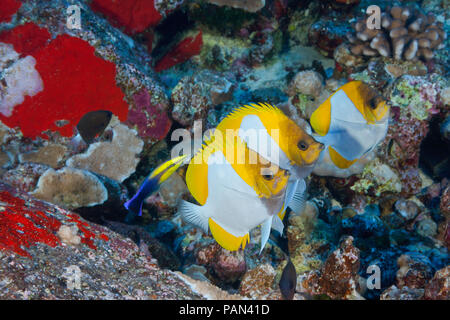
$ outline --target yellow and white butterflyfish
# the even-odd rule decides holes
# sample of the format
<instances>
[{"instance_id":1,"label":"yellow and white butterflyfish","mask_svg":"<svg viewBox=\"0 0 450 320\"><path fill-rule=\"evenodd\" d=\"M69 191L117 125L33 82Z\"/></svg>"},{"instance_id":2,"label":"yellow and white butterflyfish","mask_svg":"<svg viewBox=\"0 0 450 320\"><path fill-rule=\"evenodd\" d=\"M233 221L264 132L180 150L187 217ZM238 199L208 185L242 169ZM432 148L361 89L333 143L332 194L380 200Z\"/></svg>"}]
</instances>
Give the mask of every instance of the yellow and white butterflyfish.
<instances>
[{"instance_id":1,"label":"yellow and white butterflyfish","mask_svg":"<svg viewBox=\"0 0 450 320\"><path fill-rule=\"evenodd\" d=\"M317 141L283 113L279 108L266 103L245 105L235 109L219 123L216 130L221 132L224 139L228 135L236 135L246 142L248 148L256 152L281 168L289 171L291 176L287 188L284 209L280 214L280 219L283 219L285 210L288 206L296 212L300 212L304 203L304 194L306 190L306 185L304 180L311 172L323 149L323 145Z\"/></svg>"},{"instance_id":2,"label":"yellow and white butterflyfish","mask_svg":"<svg viewBox=\"0 0 450 320\"><path fill-rule=\"evenodd\" d=\"M341 87L314 111L310 119L311 126L317 134L314 138L325 145L327 154L322 155L317 165L318 168L324 159L330 159L337 168L342 169L346 169L373 150L377 144L383 140L386 135L388 127L389 107L385 100L372 89L361 81L351 81Z\"/></svg>"},{"instance_id":3,"label":"yellow and white butterflyfish","mask_svg":"<svg viewBox=\"0 0 450 320\"><path fill-rule=\"evenodd\" d=\"M283 209L286 189L289 178L289 172L263 159L253 151L247 148L246 144L239 138L225 141L214 135L191 160L186 173L186 183L194 198L201 204L197 205L184 201L180 203L179 212L184 220L202 228L207 233L209 229L213 237L224 248L231 251L235 251L242 247L244 249L250 239L249 231L261 224L261 252L269 238L271 227L282 233L283 225L277 214ZM239 158L243 151L246 155L245 159Z\"/></svg>"}]
</instances>

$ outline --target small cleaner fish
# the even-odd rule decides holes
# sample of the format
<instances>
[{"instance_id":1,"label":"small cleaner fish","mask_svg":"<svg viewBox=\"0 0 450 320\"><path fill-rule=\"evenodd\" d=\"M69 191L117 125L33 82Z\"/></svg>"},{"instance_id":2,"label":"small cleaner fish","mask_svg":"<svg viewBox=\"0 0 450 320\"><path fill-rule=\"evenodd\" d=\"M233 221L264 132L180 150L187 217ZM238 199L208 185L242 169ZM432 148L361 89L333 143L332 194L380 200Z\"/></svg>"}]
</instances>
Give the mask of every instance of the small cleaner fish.
<instances>
[{"instance_id":1,"label":"small cleaner fish","mask_svg":"<svg viewBox=\"0 0 450 320\"><path fill-rule=\"evenodd\" d=\"M311 126L317 134L313 137L326 146L325 152L329 153L329 157L335 166L340 169L346 169L370 152L386 135L388 127L389 107L385 100L380 96L376 92L361 81L351 81L340 88L315 110L310 119Z\"/></svg>"},{"instance_id":2,"label":"small cleaner fish","mask_svg":"<svg viewBox=\"0 0 450 320\"><path fill-rule=\"evenodd\" d=\"M172 159L165 162L156 168L149 176L142 184L135 195L128 201L124 205L127 210L137 215L142 216L142 206L145 199L153 193L157 191L162 183L173 173L182 165L187 156L183 155Z\"/></svg>"}]
</instances>

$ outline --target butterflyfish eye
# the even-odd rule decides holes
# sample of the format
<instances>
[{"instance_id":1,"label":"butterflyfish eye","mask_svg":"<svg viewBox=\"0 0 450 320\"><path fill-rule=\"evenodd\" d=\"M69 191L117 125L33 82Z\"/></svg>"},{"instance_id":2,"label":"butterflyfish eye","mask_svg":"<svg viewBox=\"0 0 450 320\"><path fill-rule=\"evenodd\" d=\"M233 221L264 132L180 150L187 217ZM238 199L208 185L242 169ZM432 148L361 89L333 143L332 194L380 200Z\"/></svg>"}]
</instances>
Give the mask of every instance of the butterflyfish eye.
<instances>
[{"instance_id":1,"label":"butterflyfish eye","mask_svg":"<svg viewBox=\"0 0 450 320\"><path fill-rule=\"evenodd\" d=\"M264 174L262 175L264 179L269 181L272 180L273 180L274 176L272 173L268 173L270 174Z\"/></svg>"},{"instance_id":2,"label":"butterflyfish eye","mask_svg":"<svg viewBox=\"0 0 450 320\"><path fill-rule=\"evenodd\" d=\"M298 148L303 151L306 151L307 150L309 146L306 142L302 141L301 140L298 144Z\"/></svg>"}]
</instances>

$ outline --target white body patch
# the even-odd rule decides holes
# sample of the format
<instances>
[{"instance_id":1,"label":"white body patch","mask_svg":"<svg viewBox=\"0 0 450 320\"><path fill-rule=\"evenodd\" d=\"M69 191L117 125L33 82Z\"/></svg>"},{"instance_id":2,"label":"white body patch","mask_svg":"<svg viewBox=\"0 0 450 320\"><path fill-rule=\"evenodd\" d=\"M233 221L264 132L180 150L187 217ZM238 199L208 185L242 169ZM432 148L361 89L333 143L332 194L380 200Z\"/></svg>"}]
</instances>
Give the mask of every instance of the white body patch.
<instances>
[{"instance_id":1,"label":"white body patch","mask_svg":"<svg viewBox=\"0 0 450 320\"><path fill-rule=\"evenodd\" d=\"M278 142L275 141L269 133L257 115L247 115L242 120L238 134L241 139L247 143L248 148L256 152L266 159L284 169L290 169L290 162L287 156L279 146Z\"/></svg>"},{"instance_id":2,"label":"white body patch","mask_svg":"<svg viewBox=\"0 0 450 320\"><path fill-rule=\"evenodd\" d=\"M387 116L381 121L375 124L370 124L365 120L363 116L343 90L339 90L331 97L331 120L328 133L322 137L315 137L316 140L323 143L327 146L331 146L343 157L348 160L358 159L371 150L385 137L388 127L388 118Z\"/></svg>"},{"instance_id":3,"label":"white body patch","mask_svg":"<svg viewBox=\"0 0 450 320\"><path fill-rule=\"evenodd\" d=\"M201 210L205 216L210 217L226 231L231 234L237 237L243 236L251 230L262 223L267 219L271 217L271 214L253 189L237 174L221 152L217 151L208 158L208 198Z\"/></svg>"}]
</instances>

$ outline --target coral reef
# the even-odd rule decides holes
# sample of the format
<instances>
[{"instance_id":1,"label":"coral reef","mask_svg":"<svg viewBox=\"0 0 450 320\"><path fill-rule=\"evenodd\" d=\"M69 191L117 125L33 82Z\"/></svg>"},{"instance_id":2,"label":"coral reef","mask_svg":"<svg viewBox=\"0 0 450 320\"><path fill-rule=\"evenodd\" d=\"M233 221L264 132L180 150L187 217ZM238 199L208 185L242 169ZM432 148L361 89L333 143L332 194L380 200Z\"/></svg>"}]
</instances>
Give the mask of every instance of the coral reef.
<instances>
[{"instance_id":1,"label":"coral reef","mask_svg":"<svg viewBox=\"0 0 450 320\"><path fill-rule=\"evenodd\" d=\"M447 267L437 271L425 288L424 298L430 300L449 300L450 293L449 276L450 269L448 265Z\"/></svg>"},{"instance_id":2,"label":"coral reef","mask_svg":"<svg viewBox=\"0 0 450 320\"><path fill-rule=\"evenodd\" d=\"M261 264L255 268L250 270L246 272L242 279L240 284L239 291L242 296L246 296L253 299L260 300L266 299L268 294L271 293L273 284L275 279L276 273L272 266L267 264Z\"/></svg>"},{"instance_id":3,"label":"coral reef","mask_svg":"<svg viewBox=\"0 0 450 320\"><path fill-rule=\"evenodd\" d=\"M0 23L3 22L9 22L14 14L18 11L21 6L22 5L20 1L16 0L1 0L0 4L2 8L2 12L0 14Z\"/></svg>"},{"instance_id":4,"label":"coral reef","mask_svg":"<svg viewBox=\"0 0 450 320\"><path fill-rule=\"evenodd\" d=\"M13 50L12 46L4 43L0 43L0 52L2 55L2 66L13 64L4 72L3 81L1 89L0 112L4 117L10 117L15 106L23 103L25 96L34 96L43 90L43 83L39 73L35 70L36 61L31 55L18 60L19 54Z\"/></svg>"},{"instance_id":5,"label":"coral reef","mask_svg":"<svg viewBox=\"0 0 450 320\"><path fill-rule=\"evenodd\" d=\"M360 299L362 298L358 292L358 276L357 272L359 268L359 250L353 246L353 237L348 237L342 241L340 248L336 250L328 257L320 271L314 271L310 272L302 284L304 289L309 293L315 295L326 295L332 299Z\"/></svg>"},{"instance_id":6,"label":"coral reef","mask_svg":"<svg viewBox=\"0 0 450 320\"><path fill-rule=\"evenodd\" d=\"M289 95L293 95L299 93L307 95L311 95L317 98L321 94L323 87L323 77L319 73L309 70L311 71L303 71L296 74L289 86Z\"/></svg>"},{"instance_id":7,"label":"coral reef","mask_svg":"<svg viewBox=\"0 0 450 320\"><path fill-rule=\"evenodd\" d=\"M31 138L38 136L45 137L45 130L59 131L63 136L71 136L73 132L73 127L87 111L106 109L116 114L121 120L125 120L128 112L128 107L124 100L124 96L121 90L115 84L115 65L94 55L95 49L86 42L80 39L66 35L61 35L51 41L48 45L34 53L33 57L36 61L35 69L42 80L44 90L30 99L25 99L24 103L8 106L5 113L11 116L0 115L0 120L10 127L19 127L24 135ZM17 80L29 77L29 73L21 74ZM60 120L64 120L64 124L57 124Z\"/></svg>"},{"instance_id":8,"label":"coral reef","mask_svg":"<svg viewBox=\"0 0 450 320\"><path fill-rule=\"evenodd\" d=\"M133 105L128 114L127 122L131 125L136 126L139 136L145 140L149 139L152 141L158 141L164 138L167 134L171 126L172 122L168 115L166 105L160 104L152 105L151 96L147 89L143 88L132 96Z\"/></svg>"},{"instance_id":9,"label":"coral reef","mask_svg":"<svg viewBox=\"0 0 450 320\"><path fill-rule=\"evenodd\" d=\"M145 255L140 253L138 247L131 241L103 227L83 220L73 213L41 201L36 200L24 194L18 193L8 186L0 184L0 197L4 210L0 216L1 235L9 235L0 237L0 271L2 275L2 285L0 289L0 298L5 299L86 299L199 299L203 296L192 291L189 285L176 274L170 271L161 269ZM63 244L55 234L64 226L76 225L82 243L76 247ZM81 282L77 284L73 279L74 272L80 276ZM55 283L55 277L62 280Z\"/></svg>"},{"instance_id":10,"label":"coral reef","mask_svg":"<svg viewBox=\"0 0 450 320\"><path fill-rule=\"evenodd\" d=\"M240 279L245 274L246 268L246 263L244 257L244 253L241 251L232 252L222 248L216 243L198 249L196 253L198 264L204 265L208 268L211 268L217 278L223 281L232 283Z\"/></svg>"},{"instance_id":11,"label":"coral reef","mask_svg":"<svg viewBox=\"0 0 450 320\"><path fill-rule=\"evenodd\" d=\"M228 6L245 10L245 11L254 12L261 10L265 5L265 0L208 0L208 2L219 6Z\"/></svg>"},{"instance_id":12,"label":"coral reef","mask_svg":"<svg viewBox=\"0 0 450 320\"><path fill-rule=\"evenodd\" d=\"M450 141L447 18L448 3L438 0L400 2L345 0L313 1L148 0L81 0L28 1L0 0L0 274L0 299L283 299L279 284L288 259L297 273L297 286L292 299L449 299L450 199L448 170ZM305 208L300 212L286 210L283 234L273 231L264 250L260 254L261 228L252 229L246 249L235 252L223 250L209 234L183 221L177 211L179 199L193 200L185 183L185 167L171 176L144 203L142 216L131 215L123 205L155 167L168 159L176 142L171 135L180 128L194 134L195 143L207 129L213 128L236 106L253 102L267 102L278 106L284 113L307 132L313 134L309 123L312 113L341 86L352 80L362 80L390 105L388 134L376 147L348 168L337 171L328 153L323 154L320 163L306 179ZM114 113L107 128L87 141L82 139L77 123L91 110ZM365 11L372 3L382 9L381 30L367 29ZM69 26L67 7L75 5L81 10L81 28ZM69 281L76 272L81 278L81 289L71 289Z\"/></svg>"},{"instance_id":13,"label":"coral reef","mask_svg":"<svg viewBox=\"0 0 450 320\"><path fill-rule=\"evenodd\" d=\"M92 206L100 204L104 202L108 199L108 194L107 190L100 180L90 173L82 170L67 167L57 171L50 169L43 173L38 182L37 187L31 194L37 198L53 203L57 204L68 209L73 209L81 207Z\"/></svg>"},{"instance_id":14,"label":"coral reef","mask_svg":"<svg viewBox=\"0 0 450 320\"><path fill-rule=\"evenodd\" d=\"M47 165L53 168L57 168L60 167L62 161L65 157L66 153L68 150L66 146L59 144L47 144L38 149L38 150L25 153L19 155L19 161L23 163L26 162L32 162Z\"/></svg>"},{"instance_id":15,"label":"coral reef","mask_svg":"<svg viewBox=\"0 0 450 320\"><path fill-rule=\"evenodd\" d=\"M368 29L368 19L362 19L356 22L354 28L354 32L347 35L348 40L352 44L350 49L353 54L371 57L379 55L386 57L392 57L398 60L402 59L411 60L415 58L422 58L426 60L433 58L434 54L433 50L439 47L446 38L446 34L441 23L435 21L435 16L431 14L426 15L412 8L395 6L388 11L382 14L381 21L381 29Z\"/></svg>"},{"instance_id":16,"label":"coral reef","mask_svg":"<svg viewBox=\"0 0 450 320\"><path fill-rule=\"evenodd\" d=\"M187 61L191 57L199 54L203 44L202 35L201 31L194 36L187 37L178 43L175 47L159 60L155 66L155 71L159 72L166 69L170 68L177 64Z\"/></svg>"},{"instance_id":17,"label":"coral reef","mask_svg":"<svg viewBox=\"0 0 450 320\"><path fill-rule=\"evenodd\" d=\"M218 73L205 70L190 77L186 77L182 78L172 91L172 100L174 105L172 109L172 115L173 119L186 126L191 126L195 120L204 118L208 111L216 105L224 102L228 100L232 97L233 89L232 83Z\"/></svg>"},{"instance_id":18,"label":"coral reef","mask_svg":"<svg viewBox=\"0 0 450 320\"><path fill-rule=\"evenodd\" d=\"M111 121L111 127L113 136L111 141L99 142L90 145L88 150L85 153L73 156L67 160L66 165L70 167L88 170L94 172L112 179L121 182L130 176L134 172L139 161L137 157L142 150L143 146L143 141L137 135L136 131L122 124L114 124L114 121Z\"/></svg>"}]
</instances>

